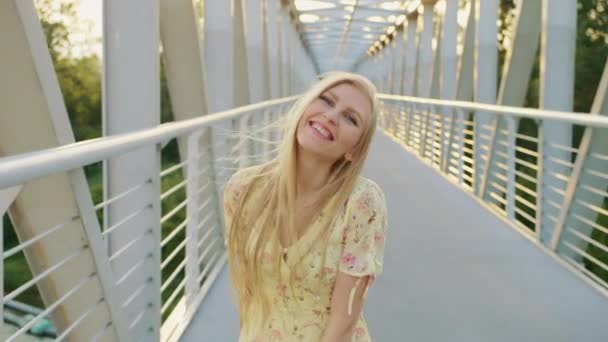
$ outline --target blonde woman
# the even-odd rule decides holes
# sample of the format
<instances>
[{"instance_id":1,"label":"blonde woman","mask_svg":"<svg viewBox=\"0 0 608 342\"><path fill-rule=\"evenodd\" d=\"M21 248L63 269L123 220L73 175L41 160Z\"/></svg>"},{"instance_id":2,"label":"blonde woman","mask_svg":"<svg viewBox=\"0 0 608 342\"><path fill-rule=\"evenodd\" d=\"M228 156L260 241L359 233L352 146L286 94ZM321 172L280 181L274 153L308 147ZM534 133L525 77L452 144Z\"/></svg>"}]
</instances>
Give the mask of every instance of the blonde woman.
<instances>
[{"instance_id":1,"label":"blonde woman","mask_svg":"<svg viewBox=\"0 0 608 342\"><path fill-rule=\"evenodd\" d=\"M240 319L240 342L290 341L333 342L371 340L362 312L367 290L381 271L386 230L386 208L383 192L374 182L360 175L376 126L378 106L375 87L365 78L354 74L335 72L324 76L296 101L288 114L288 123L276 158L270 162L236 172L227 183L224 192L226 235L231 282Z\"/></svg>"}]
</instances>

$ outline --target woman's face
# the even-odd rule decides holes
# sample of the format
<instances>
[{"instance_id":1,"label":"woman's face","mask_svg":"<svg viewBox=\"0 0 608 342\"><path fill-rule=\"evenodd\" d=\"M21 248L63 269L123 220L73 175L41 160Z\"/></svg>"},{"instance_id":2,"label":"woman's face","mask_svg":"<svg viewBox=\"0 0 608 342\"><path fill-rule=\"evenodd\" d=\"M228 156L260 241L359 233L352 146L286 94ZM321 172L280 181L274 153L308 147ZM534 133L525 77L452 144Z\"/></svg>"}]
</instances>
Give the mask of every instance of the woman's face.
<instances>
[{"instance_id":1,"label":"woman's face","mask_svg":"<svg viewBox=\"0 0 608 342\"><path fill-rule=\"evenodd\" d=\"M317 99L313 100L303 113L298 124L296 135L299 148L311 153L315 154L329 162L334 162L343 157L352 161L356 145L371 122L372 106L367 95L357 87L349 83L341 83L325 90Z\"/></svg>"}]
</instances>

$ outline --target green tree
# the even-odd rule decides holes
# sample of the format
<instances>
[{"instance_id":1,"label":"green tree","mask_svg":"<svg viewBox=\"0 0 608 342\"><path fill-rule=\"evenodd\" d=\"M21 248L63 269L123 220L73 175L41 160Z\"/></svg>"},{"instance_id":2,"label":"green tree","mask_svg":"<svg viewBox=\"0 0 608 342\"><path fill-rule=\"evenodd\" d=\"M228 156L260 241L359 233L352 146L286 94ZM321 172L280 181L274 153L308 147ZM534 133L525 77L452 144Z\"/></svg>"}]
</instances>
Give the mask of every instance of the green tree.
<instances>
[{"instance_id":1,"label":"green tree","mask_svg":"<svg viewBox=\"0 0 608 342\"><path fill-rule=\"evenodd\" d=\"M69 35L77 33L90 38L91 34L86 28L85 24L78 18L76 10L76 0L55 1L51 0L36 0L36 5L49 50L54 66L76 140L79 141L94 138L101 136L101 64L97 55L75 56L70 52L77 48Z\"/></svg>"},{"instance_id":2,"label":"green tree","mask_svg":"<svg viewBox=\"0 0 608 342\"><path fill-rule=\"evenodd\" d=\"M586 112L590 111L602 73L608 54L608 19L607 4L606 0L585 0L578 3L577 43L576 60L576 73L574 107L575 111L582 112Z\"/></svg>"}]
</instances>

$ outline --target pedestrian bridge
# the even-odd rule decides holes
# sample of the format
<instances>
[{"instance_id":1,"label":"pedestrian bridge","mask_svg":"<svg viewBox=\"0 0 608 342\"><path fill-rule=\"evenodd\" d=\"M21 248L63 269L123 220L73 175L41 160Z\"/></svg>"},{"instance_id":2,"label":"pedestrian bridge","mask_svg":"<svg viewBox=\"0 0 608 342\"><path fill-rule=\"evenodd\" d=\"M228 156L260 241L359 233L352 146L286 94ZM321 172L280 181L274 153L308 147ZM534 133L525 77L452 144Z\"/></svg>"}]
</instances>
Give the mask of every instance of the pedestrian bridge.
<instances>
[{"instance_id":1,"label":"pedestrian bridge","mask_svg":"<svg viewBox=\"0 0 608 342\"><path fill-rule=\"evenodd\" d=\"M7 47L0 69L0 225L3 230L0 297L1 338L8 341L47 339L78 341L236 341L239 321L229 295L221 194L226 180L238 169L270 159L281 136L280 123L299 94L320 74L331 69L351 70L369 77L381 91L378 130L363 174L381 185L387 198L389 224L384 272L370 291L364 313L375 341L608 341L608 163L608 66L605 70L588 114L572 111L573 74L565 66L573 64L576 3L565 0L519 1L509 51L505 56L499 80L496 44L497 0L460 1L217 1L159 0L157 8L148 1L107 0L104 13L104 71L104 137L76 142L37 13L31 1L9 0L0 3L0 42ZM173 113L173 122L159 123L159 41ZM532 68L540 60L540 109L523 108ZM24 306L25 298L36 297L40 307ZM100 200L92 195L95 187L104 194ZM135 7L139 16L124 15Z\"/></svg>"}]
</instances>

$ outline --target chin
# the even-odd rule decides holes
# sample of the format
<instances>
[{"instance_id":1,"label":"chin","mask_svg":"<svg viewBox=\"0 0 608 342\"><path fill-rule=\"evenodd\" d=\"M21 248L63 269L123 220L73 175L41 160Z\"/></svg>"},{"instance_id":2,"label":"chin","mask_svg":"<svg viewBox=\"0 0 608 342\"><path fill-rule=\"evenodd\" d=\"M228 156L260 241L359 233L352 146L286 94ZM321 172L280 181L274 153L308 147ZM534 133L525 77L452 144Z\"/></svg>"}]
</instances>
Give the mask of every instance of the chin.
<instances>
[{"instance_id":1,"label":"chin","mask_svg":"<svg viewBox=\"0 0 608 342\"><path fill-rule=\"evenodd\" d=\"M329 153L327 145L321 143L313 137L307 136L305 132L300 131L296 136L296 141L298 150L302 151L309 154L314 155L320 159L329 162L333 162L339 159L339 157Z\"/></svg>"}]
</instances>

